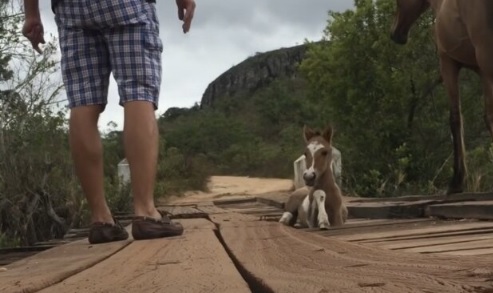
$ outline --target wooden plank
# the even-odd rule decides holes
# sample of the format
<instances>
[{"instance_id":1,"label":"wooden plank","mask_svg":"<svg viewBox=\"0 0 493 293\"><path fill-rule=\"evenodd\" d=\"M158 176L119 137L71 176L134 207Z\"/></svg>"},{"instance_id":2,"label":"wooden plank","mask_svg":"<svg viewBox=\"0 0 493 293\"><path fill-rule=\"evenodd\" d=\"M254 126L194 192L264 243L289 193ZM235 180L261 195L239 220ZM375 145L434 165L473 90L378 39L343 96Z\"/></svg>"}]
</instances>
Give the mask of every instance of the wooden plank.
<instances>
[{"instance_id":1,"label":"wooden plank","mask_svg":"<svg viewBox=\"0 0 493 293\"><path fill-rule=\"evenodd\" d=\"M19 292L25 293L36 292L59 282L69 277L79 273L118 252L131 243L133 240L130 234L130 240L94 245L90 245L86 239L59 246L36 254L35 255L10 264L6 267L6 271L0 273L0 292L4 293ZM130 230L129 226L126 230Z\"/></svg>"},{"instance_id":2,"label":"wooden plank","mask_svg":"<svg viewBox=\"0 0 493 293\"><path fill-rule=\"evenodd\" d=\"M433 226L444 225L453 225L448 223L436 223L438 222L433 220L427 219L399 220L393 220L387 219L388 222L384 222L380 223L364 225L357 225L353 226L349 225L346 228L345 225L338 227L331 227L327 230L323 230L315 229L311 230L307 229L311 232L327 237L340 237L346 235L352 235L373 234L383 232L402 231L412 229L416 229ZM377 240L367 240L370 241L379 241Z\"/></svg>"},{"instance_id":3,"label":"wooden plank","mask_svg":"<svg viewBox=\"0 0 493 293\"><path fill-rule=\"evenodd\" d=\"M272 222L257 221L255 217L236 214L222 214L210 216L220 227L221 236L227 247L238 261L248 277L259 288L254 292L371 292L460 292L493 289L493 282L484 282L484 276L471 275L470 272L477 270L491 272L491 264L493 257L471 258L466 259L447 256L425 255L384 250L373 247L344 242L334 238L326 238L313 233L309 233Z\"/></svg>"},{"instance_id":4,"label":"wooden plank","mask_svg":"<svg viewBox=\"0 0 493 293\"><path fill-rule=\"evenodd\" d=\"M388 229L389 227L399 229L403 227L408 227L412 225L418 225L422 224L425 225L435 223L433 220L426 218L422 219L372 219L368 220L360 219L349 219L344 225L337 227L332 227L328 230L331 232L321 231L317 228L311 229L305 229L311 232L329 234L333 235L348 234L348 233L355 234L361 234L358 232L367 232L370 227L374 231L381 229ZM341 233L335 233L337 232L343 232Z\"/></svg>"},{"instance_id":5,"label":"wooden plank","mask_svg":"<svg viewBox=\"0 0 493 293\"><path fill-rule=\"evenodd\" d=\"M407 196L389 197L347 197L348 202L354 203L385 202L403 202L407 201L409 202L425 200L444 200L446 196L440 195L405 195Z\"/></svg>"},{"instance_id":6,"label":"wooden plank","mask_svg":"<svg viewBox=\"0 0 493 293\"><path fill-rule=\"evenodd\" d=\"M392 218L419 218L425 216L425 209L429 204L436 203L436 201L430 200L423 200L410 202L405 201L399 202L394 201L384 202L369 202L355 203L351 202L347 204L348 212L348 217L353 218L369 218L373 219Z\"/></svg>"},{"instance_id":7,"label":"wooden plank","mask_svg":"<svg viewBox=\"0 0 493 293\"><path fill-rule=\"evenodd\" d=\"M430 200L434 200L446 202L476 201L484 201L493 200L493 192L472 192L470 193L462 193L447 195L411 195L398 197L382 198L365 198L347 197L348 201L355 203L360 202L379 202L386 201L384 202L395 201L411 201Z\"/></svg>"},{"instance_id":8,"label":"wooden plank","mask_svg":"<svg viewBox=\"0 0 493 293\"><path fill-rule=\"evenodd\" d=\"M487 228L491 227L491 223L483 222L471 222L469 223L456 223L453 225L448 224L437 225L434 227L414 228L410 227L407 229L395 231L390 231L374 233L370 231L367 233L355 235L344 235L336 236L338 239L346 241L363 241L379 239L390 239L394 237L403 236L407 236L428 235L442 233L447 233L459 231L463 231L476 229Z\"/></svg>"},{"instance_id":9,"label":"wooden plank","mask_svg":"<svg viewBox=\"0 0 493 293\"><path fill-rule=\"evenodd\" d=\"M257 202L257 199L254 197L245 197L247 198L228 199L218 200L214 200L213 203L218 206L233 204L248 203Z\"/></svg>"},{"instance_id":10,"label":"wooden plank","mask_svg":"<svg viewBox=\"0 0 493 293\"><path fill-rule=\"evenodd\" d=\"M187 292L251 292L214 233L215 226L211 222L204 219L186 219L179 221L185 226L185 232L183 236L163 239L135 241L123 250L93 267L39 293L76 292L80 293L91 292Z\"/></svg>"},{"instance_id":11,"label":"wooden plank","mask_svg":"<svg viewBox=\"0 0 493 293\"><path fill-rule=\"evenodd\" d=\"M287 196L281 200L279 199L274 199L266 197L262 197L260 196L256 198L259 203L267 204L266 205L272 206L279 209L284 209L284 205L288 198L288 196Z\"/></svg>"},{"instance_id":12,"label":"wooden plank","mask_svg":"<svg viewBox=\"0 0 493 293\"><path fill-rule=\"evenodd\" d=\"M437 252L436 254L442 255L461 256L469 256L467 257L474 256L493 256L493 249L489 248L485 248L481 249L472 249L468 250L450 251ZM490 275L490 281L492 277L493 279L493 274ZM493 292L493 291L485 291L488 292Z\"/></svg>"},{"instance_id":13,"label":"wooden plank","mask_svg":"<svg viewBox=\"0 0 493 293\"><path fill-rule=\"evenodd\" d=\"M402 251L410 252L425 253L447 252L456 251L460 251L476 249L490 249L491 253L493 253L493 241L490 239L486 239L484 240L480 240L472 241L457 243L453 243L438 245L402 249Z\"/></svg>"},{"instance_id":14,"label":"wooden plank","mask_svg":"<svg viewBox=\"0 0 493 293\"><path fill-rule=\"evenodd\" d=\"M431 205L426 208L426 215L443 218L455 218L453 219L470 218L488 220L493 220L493 201L470 201L466 202L456 203L439 204Z\"/></svg>"},{"instance_id":15,"label":"wooden plank","mask_svg":"<svg viewBox=\"0 0 493 293\"><path fill-rule=\"evenodd\" d=\"M211 203L212 204L198 204L196 208L201 211L209 215L210 214L216 214L227 213L228 211L215 205Z\"/></svg>"},{"instance_id":16,"label":"wooden plank","mask_svg":"<svg viewBox=\"0 0 493 293\"><path fill-rule=\"evenodd\" d=\"M207 214L202 211L195 208L195 206L181 206L171 205L169 206L160 206L159 205L158 210L162 211L168 214L171 219L175 219L196 218L203 218L207 216Z\"/></svg>"},{"instance_id":17,"label":"wooden plank","mask_svg":"<svg viewBox=\"0 0 493 293\"><path fill-rule=\"evenodd\" d=\"M457 239L461 237L466 237L466 239L471 239L474 237L485 235L489 235L493 234L493 228L481 228L477 229L470 229L448 232L426 233L422 234L416 233L416 234L382 238L359 241L359 243L371 244L386 243L399 243L401 240L408 243L422 240L426 240L447 241L444 239L451 238Z\"/></svg>"},{"instance_id":18,"label":"wooden plank","mask_svg":"<svg viewBox=\"0 0 493 293\"><path fill-rule=\"evenodd\" d=\"M231 211L237 212L245 214L257 214L268 213L277 212L283 214L281 213L283 212L278 209L266 207L251 207L253 208L237 209L231 209Z\"/></svg>"},{"instance_id":19,"label":"wooden plank","mask_svg":"<svg viewBox=\"0 0 493 293\"><path fill-rule=\"evenodd\" d=\"M437 245L449 244L458 243L466 243L478 240L493 239L493 233L487 233L489 234L467 235L457 235L449 236L434 238L429 237L418 239L409 238L401 240L394 240L390 241L386 240L375 242L371 242L371 244L382 248L394 250L398 250L410 248L423 247L427 247Z\"/></svg>"},{"instance_id":20,"label":"wooden plank","mask_svg":"<svg viewBox=\"0 0 493 293\"><path fill-rule=\"evenodd\" d=\"M27 251L25 252L15 252L5 253L0 255L0 269L5 266L12 263L28 257L36 254L40 252L34 251Z\"/></svg>"}]
</instances>

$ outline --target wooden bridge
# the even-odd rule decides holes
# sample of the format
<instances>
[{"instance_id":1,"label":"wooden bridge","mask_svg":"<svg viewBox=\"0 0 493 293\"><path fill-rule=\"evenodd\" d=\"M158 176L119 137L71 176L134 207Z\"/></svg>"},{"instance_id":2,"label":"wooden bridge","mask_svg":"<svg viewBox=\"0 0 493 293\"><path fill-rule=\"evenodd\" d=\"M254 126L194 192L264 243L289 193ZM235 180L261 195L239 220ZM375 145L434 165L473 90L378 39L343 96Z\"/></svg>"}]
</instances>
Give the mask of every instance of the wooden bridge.
<instances>
[{"instance_id":1,"label":"wooden bridge","mask_svg":"<svg viewBox=\"0 0 493 293\"><path fill-rule=\"evenodd\" d=\"M487 221L493 218L493 194L466 194L445 199L440 197L408 197L383 201L378 200L347 198L351 218L345 226L324 231L284 227L277 222L282 212L282 205L290 192L282 191L259 194L238 194L218 195L202 199L198 196L160 206L186 227L184 235L176 238L138 241L131 240L107 244L89 245L86 238L47 250L9 264L0 270L0 292L41 292L45 293L68 292L266 292L304 292L308 293L341 292L493 292L493 222Z\"/></svg>"}]
</instances>

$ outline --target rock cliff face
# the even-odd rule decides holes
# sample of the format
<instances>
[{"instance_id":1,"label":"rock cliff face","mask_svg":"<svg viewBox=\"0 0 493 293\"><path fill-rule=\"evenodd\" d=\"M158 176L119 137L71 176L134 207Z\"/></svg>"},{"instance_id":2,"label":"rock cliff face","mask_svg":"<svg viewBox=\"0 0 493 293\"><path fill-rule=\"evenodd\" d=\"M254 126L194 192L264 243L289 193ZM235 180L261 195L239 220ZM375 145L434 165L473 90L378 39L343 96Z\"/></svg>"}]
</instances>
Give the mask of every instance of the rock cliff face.
<instances>
[{"instance_id":1,"label":"rock cliff face","mask_svg":"<svg viewBox=\"0 0 493 293\"><path fill-rule=\"evenodd\" d=\"M275 79L282 77L295 78L298 72L298 66L302 60L307 50L306 44L293 47L280 49L263 53L258 53L254 56L248 58L239 64L226 71L208 85L201 99L201 108L213 106L215 101L219 98L227 96L232 96L239 91L253 92L261 87L265 86Z\"/></svg>"}]
</instances>

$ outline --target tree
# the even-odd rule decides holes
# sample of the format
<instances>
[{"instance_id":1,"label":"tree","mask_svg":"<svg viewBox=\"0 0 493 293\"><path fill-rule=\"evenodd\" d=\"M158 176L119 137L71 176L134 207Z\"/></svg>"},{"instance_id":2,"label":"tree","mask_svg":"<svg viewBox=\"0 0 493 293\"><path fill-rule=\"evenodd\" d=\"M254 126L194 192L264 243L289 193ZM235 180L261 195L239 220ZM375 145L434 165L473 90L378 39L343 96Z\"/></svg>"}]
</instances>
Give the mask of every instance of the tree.
<instances>
[{"instance_id":1,"label":"tree","mask_svg":"<svg viewBox=\"0 0 493 293\"><path fill-rule=\"evenodd\" d=\"M431 33L433 18L430 12L421 18L411 33L412 38L406 46L397 46L389 40L389 32L395 9L393 0L355 0L355 11L329 12L329 20L324 33L324 42L312 45L307 57L302 64L302 70L309 82L312 92L311 101L319 105L323 113L334 121L338 130L341 149L345 156L345 177L357 193L365 195L394 195L400 192L417 190L437 178L446 178L449 168L441 169L450 154L447 98L444 94L438 71L438 62ZM473 89L475 80L464 86ZM442 185L443 181L433 182L434 187ZM474 97L478 92L472 91L469 96Z\"/></svg>"},{"instance_id":2,"label":"tree","mask_svg":"<svg viewBox=\"0 0 493 293\"><path fill-rule=\"evenodd\" d=\"M70 217L70 209L79 209L80 203L77 197L68 151L64 112L56 107L62 87L61 82L55 75L57 63L54 57L56 52L56 40L52 40L46 44L42 56L36 56L29 43L21 36L22 14L17 5L8 6L3 2L0 12L0 97L0 238L8 238L24 244L31 244L37 241L49 239L53 236L62 236L68 227L75 219Z\"/></svg>"}]
</instances>

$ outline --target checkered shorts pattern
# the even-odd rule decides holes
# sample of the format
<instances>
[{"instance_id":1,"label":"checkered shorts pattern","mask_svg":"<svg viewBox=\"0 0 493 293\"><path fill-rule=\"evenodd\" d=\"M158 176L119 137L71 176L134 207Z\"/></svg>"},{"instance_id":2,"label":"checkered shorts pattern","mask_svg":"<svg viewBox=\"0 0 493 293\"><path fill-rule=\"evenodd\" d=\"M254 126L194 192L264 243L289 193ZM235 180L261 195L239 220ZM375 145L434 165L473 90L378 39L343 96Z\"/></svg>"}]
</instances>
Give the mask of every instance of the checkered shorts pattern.
<instances>
[{"instance_id":1,"label":"checkered shorts pattern","mask_svg":"<svg viewBox=\"0 0 493 293\"><path fill-rule=\"evenodd\" d=\"M149 3L144 0L62 0L55 6L55 20L57 24L62 57L61 61L62 75L69 102L69 108L85 105L107 105L107 99L110 73L112 73L117 83L120 100L119 104L123 106L125 102L139 100L152 102L157 110L161 80L161 56L163 49L163 45L159 35L159 22L157 18L155 3Z\"/></svg>"}]
</instances>

